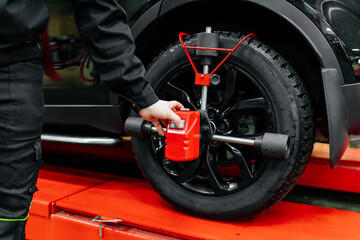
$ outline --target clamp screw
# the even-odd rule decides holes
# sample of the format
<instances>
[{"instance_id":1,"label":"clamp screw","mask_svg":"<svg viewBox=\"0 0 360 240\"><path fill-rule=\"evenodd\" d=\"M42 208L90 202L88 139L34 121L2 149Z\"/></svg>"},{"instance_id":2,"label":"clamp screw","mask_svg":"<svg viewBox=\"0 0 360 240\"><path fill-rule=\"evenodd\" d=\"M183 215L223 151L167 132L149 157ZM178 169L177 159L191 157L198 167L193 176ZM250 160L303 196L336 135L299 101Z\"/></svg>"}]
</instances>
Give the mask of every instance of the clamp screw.
<instances>
[{"instance_id":1,"label":"clamp screw","mask_svg":"<svg viewBox=\"0 0 360 240\"><path fill-rule=\"evenodd\" d=\"M222 122L219 126L219 130L224 130L226 127L227 126L223 123Z\"/></svg>"},{"instance_id":2,"label":"clamp screw","mask_svg":"<svg viewBox=\"0 0 360 240\"><path fill-rule=\"evenodd\" d=\"M228 120L225 120L225 119L221 121L218 125L218 131L220 132L224 132L228 130L230 126L230 122L229 124Z\"/></svg>"},{"instance_id":3,"label":"clamp screw","mask_svg":"<svg viewBox=\"0 0 360 240\"><path fill-rule=\"evenodd\" d=\"M216 86L220 84L221 80L220 76L216 74L214 74L210 77L210 81L211 85L212 85Z\"/></svg>"}]
</instances>

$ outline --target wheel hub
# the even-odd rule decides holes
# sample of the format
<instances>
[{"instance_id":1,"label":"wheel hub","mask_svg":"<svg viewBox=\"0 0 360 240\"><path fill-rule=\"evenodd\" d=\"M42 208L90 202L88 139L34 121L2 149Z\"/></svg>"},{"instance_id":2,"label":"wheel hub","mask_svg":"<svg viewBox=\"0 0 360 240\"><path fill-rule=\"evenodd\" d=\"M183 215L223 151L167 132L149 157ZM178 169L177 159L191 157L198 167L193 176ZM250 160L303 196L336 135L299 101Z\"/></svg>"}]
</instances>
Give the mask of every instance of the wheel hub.
<instances>
[{"instance_id":1,"label":"wheel hub","mask_svg":"<svg viewBox=\"0 0 360 240\"><path fill-rule=\"evenodd\" d=\"M213 133L217 132L219 133L223 133L228 132L231 130L230 121L227 119L223 119L222 116L224 115L222 111L221 113L220 110L213 107L211 107L207 109L207 111L211 126Z\"/></svg>"}]
</instances>

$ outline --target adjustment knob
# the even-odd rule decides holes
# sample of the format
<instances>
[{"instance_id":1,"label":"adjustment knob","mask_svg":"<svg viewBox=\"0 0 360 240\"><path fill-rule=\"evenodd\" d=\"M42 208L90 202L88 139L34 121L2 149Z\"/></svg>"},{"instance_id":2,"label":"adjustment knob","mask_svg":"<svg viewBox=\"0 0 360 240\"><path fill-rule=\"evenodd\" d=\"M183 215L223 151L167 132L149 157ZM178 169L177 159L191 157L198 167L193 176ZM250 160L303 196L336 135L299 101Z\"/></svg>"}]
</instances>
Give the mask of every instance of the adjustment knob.
<instances>
[{"instance_id":1,"label":"adjustment knob","mask_svg":"<svg viewBox=\"0 0 360 240\"><path fill-rule=\"evenodd\" d=\"M210 78L210 84L214 86L216 86L220 84L221 80L220 76L216 74L213 74Z\"/></svg>"}]
</instances>

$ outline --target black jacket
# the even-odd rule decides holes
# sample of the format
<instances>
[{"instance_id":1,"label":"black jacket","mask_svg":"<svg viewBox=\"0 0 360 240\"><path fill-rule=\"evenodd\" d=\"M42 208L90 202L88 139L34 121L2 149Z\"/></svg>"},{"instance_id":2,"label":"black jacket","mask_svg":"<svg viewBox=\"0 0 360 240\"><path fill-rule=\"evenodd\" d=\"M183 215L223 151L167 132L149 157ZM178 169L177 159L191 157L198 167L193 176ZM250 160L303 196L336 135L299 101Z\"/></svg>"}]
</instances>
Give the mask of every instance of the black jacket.
<instances>
[{"instance_id":1,"label":"black jacket","mask_svg":"<svg viewBox=\"0 0 360 240\"><path fill-rule=\"evenodd\" d=\"M76 24L81 38L85 47L89 53L102 80L111 90L128 98L133 102L137 104L139 108L143 108L155 103L158 99L150 85L144 78L145 70L140 60L134 55L135 49L134 41L130 30L127 24L127 17L125 12L117 3L112 0L71 0L74 12ZM48 10L45 4L45 0L0 0L0 64L14 60L22 60L20 59L12 59L15 55L11 53L23 48L37 40L39 35L47 28L49 16Z\"/></svg>"}]
</instances>

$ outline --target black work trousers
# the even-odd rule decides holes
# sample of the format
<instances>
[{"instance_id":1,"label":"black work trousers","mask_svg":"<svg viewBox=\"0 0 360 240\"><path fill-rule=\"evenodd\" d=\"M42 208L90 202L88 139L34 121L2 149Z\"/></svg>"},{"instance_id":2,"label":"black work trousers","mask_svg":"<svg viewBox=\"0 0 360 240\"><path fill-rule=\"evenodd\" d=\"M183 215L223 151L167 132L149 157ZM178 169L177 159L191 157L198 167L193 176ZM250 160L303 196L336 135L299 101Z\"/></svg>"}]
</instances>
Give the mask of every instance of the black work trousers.
<instances>
[{"instance_id":1,"label":"black work trousers","mask_svg":"<svg viewBox=\"0 0 360 240\"><path fill-rule=\"evenodd\" d=\"M43 72L41 64L41 51L39 43L33 43L25 46L21 49L17 49L12 52L0 52L0 93L0 240L21 240L25 239L25 226L28 216L33 194L37 190L36 185L38 174L41 164L41 146L40 137L42 129L44 108L42 88L42 84ZM9 62L4 61L4 54L8 55Z\"/></svg>"}]
</instances>

